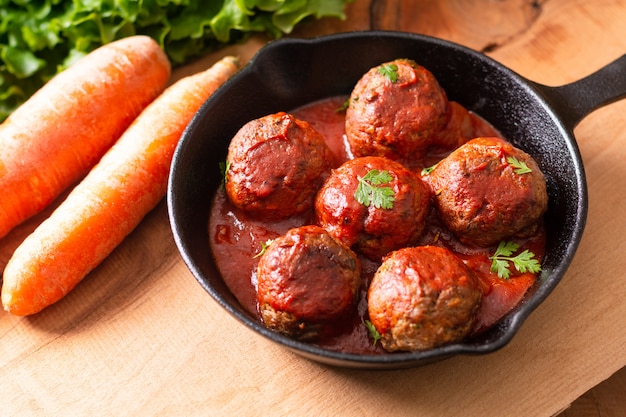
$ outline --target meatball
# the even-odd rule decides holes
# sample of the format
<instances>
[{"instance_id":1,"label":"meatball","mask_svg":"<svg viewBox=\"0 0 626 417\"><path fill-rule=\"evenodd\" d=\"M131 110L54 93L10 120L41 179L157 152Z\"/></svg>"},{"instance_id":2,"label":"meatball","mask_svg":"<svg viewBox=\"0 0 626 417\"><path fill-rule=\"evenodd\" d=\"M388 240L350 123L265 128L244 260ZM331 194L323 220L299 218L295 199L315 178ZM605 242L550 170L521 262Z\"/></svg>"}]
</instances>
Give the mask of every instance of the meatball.
<instances>
[{"instance_id":1,"label":"meatball","mask_svg":"<svg viewBox=\"0 0 626 417\"><path fill-rule=\"evenodd\" d=\"M403 162L414 159L419 159L431 144L434 133L443 127L446 121L447 97L435 78L427 69L408 59L398 59L370 69L356 84L351 94L345 122L346 136L354 156L382 156Z\"/></svg>"},{"instance_id":2,"label":"meatball","mask_svg":"<svg viewBox=\"0 0 626 417\"><path fill-rule=\"evenodd\" d=\"M426 350L449 343L461 341L471 332L482 297L479 281L474 272L449 250L441 247L431 246L421 246L400 249L388 255L375 273L368 291L368 312L370 320L381 336L381 345L388 351L409 351Z\"/></svg>"},{"instance_id":3,"label":"meatball","mask_svg":"<svg viewBox=\"0 0 626 417\"><path fill-rule=\"evenodd\" d=\"M313 340L325 335L331 335L336 331L342 318L354 312L358 292L361 284L361 266L356 254L344 245L330 236L325 230L318 226L309 225L289 230L286 234L272 241L260 259L257 270L257 298L260 315L265 326L272 330L300 340Z\"/></svg>"},{"instance_id":4,"label":"meatball","mask_svg":"<svg viewBox=\"0 0 626 417\"><path fill-rule=\"evenodd\" d=\"M449 102L446 113L445 123L439 131L435 132L432 141L434 145L440 147L449 151L456 148L471 139L476 137L475 130L471 115L469 111L459 104L455 102Z\"/></svg>"},{"instance_id":5,"label":"meatball","mask_svg":"<svg viewBox=\"0 0 626 417\"><path fill-rule=\"evenodd\" d=\"M429 207L430 193L427 187L419 177L397 162L383 157L370 156L349 160L332 172L318 193L315 203L316 222L347 246L375 261L380 261L384 255L391 251L415 242L423 231ZM374 201L359 200L357 191L367 193L368 189L373 192L381 192L384 188L388 193L390 207L377 206ZM388 182L377 184L368 179L367 174L389 174Z\"/></svg>"},{"instance_id":6,"label":"meatball","mask_svg":"<svg viewBox=\"0 0 626 417\"><path fill-rule=\"evenodd\" d=\"M302 213L312 208L316 193L332 167L332 157L330 151L323 138L309 123L299 120L284 112L280 112L253 120L244 125L233 138L229 146L225 189L230 201L235 205L254 216L272 219L279 219Z\"/></svg>"},{"instance_id":7,"label":"meatball","mask_svg":"<svg viewBox=\"0 0 626 417\"><path fill-rule=\"evenodd\" d=\"M470 140L439 162L427 178L431 185L436 206L444 223L463 243L477 246L486 247L510 237L525 237L535 233L547 208L548 199L545 179L537 164L531 156L501 139L484 137Z\"/></svg>"}]
</instances>

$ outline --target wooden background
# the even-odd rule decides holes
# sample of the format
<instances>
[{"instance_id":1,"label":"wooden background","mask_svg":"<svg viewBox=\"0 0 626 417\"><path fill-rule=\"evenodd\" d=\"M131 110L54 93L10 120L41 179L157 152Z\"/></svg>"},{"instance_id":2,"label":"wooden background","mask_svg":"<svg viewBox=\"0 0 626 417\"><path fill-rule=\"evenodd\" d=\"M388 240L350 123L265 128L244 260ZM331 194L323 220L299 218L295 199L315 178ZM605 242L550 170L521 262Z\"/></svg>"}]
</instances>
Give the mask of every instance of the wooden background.
<instances>
[{"instance_id":1,"label":"wooden background","mask_svg":"<svg viewBox=\"0 0 626 417\"><path fill-rule=\"evenodd\" d=\"M626 365L625 243L626 179L624 148L626 141L626 100L593 112L575 130L585 164L590 192L590 209L586 232L572 267L554 293L531 315L513 341L502 350L487 356L454 358L436 364L410 370L374 372L328 368L300 358L242 328L213 301L194 280L177 253L169 227L165 204L159 205L124 243L65 299L36 316L21 318L0 313L0 416L97 415L179 415L364 416L385 415L408 416L555 416L618 416L624 410L625 372L614 373ZM549 85L562 85L584 76L626 53L626 0L553 0L533 1L511 0L371 1L357 0L349 6L347 21L325 20L301 27L292 36L309 36L349 30L388 29L410 31L448 39L482 51L530 79ZM174 79L203 68L226 54L236 54L245 62L268 40L257 36L243 45L233 46L176 71ZM0 270L15 246L48 213L42 213L0 241Z\"/></svg>"}]
</instances>

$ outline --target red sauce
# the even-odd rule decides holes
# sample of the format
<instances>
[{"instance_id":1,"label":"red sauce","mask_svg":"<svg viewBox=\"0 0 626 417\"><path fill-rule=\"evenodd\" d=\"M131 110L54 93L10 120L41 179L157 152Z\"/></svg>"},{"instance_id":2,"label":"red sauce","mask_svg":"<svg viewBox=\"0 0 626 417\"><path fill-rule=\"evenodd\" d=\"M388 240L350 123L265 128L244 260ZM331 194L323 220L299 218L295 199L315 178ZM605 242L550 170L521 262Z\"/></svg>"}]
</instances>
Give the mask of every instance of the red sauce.
<instances>
[{"instance_id":1,"label":"red sauce","mask_svg":"<svg viewBox=\"0 0 626 417\"><path fill-rule=\"evenodd\" d=\"M256 303L255 277L258 260L255 255L259 253L264 242L282 235L292 228L313 223L314 216L312 212L278 222L268 222L251 218L230 203L221 187L216 193L211 210L209 222L209 233L212 252L218 268L225 282L235 296L246 310L260 321ZM431 207L426 228L418 244L443 246L453 251L471 268L476 272L482 284L483 298L474 330L474 335L490 327L518 304L526 292L534 283L536 276L529 273L514 275L505 281L490 271L491 263L490 257L496 248L480 248L467 246L458 241L440 222L434 208ZM367 318L367 287L379 264L362 257L363 281L356 313L344 332L334 337L316 342L320 347L332 350L355 353L387 353L378 344L374 346L364 322ZM344 139L344 113L336 111L348 97L333 97L291 111L295 117L308 122L324 136L338 164L349 159L351 155ZM539 232L531 238L515 241L521 245L519 250L528 249L534 253L540 263L544 255L545 232L541 227ZM472 123L477 136L498 134L493 127L472 112ZM439 152L432 155L433 161L444 156Z\"/></svg>"}]
</instances>

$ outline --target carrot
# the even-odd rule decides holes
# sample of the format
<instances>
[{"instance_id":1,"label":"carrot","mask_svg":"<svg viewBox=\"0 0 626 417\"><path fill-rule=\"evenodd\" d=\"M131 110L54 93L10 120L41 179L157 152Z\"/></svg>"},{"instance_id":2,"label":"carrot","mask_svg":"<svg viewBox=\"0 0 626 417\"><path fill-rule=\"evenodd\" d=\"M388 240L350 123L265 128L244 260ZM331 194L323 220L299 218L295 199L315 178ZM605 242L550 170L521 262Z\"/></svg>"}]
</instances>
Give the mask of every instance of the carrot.
<instances>
[{"instance_id":1,"label":"carrot","mask_svg":"<svg viewBox=\"0 0 626 417\"><path fill-rule=\"evenodd\" d=\"M237 70L236 60L229 57L221 60L206 71L183 78L168 88L138 116L136 120L52 214L16 249L3 273L2 302L5 309L15 315L28 315L36 313L62 298L117 247L142 219L165 195L170 163L177 143L183 131L203 102Z\"/></svg>"},{"instance_id":2,"label":"carrot","mask_svg":"<svg viewBox=\"0 0 626 417\"><path fill-rule=\"evenodd\" d=\"M172 70L165 54L155 41L146 36L131 36L98 48L49 81L0 125L0 188L2 195L0 202L0 238L28 218L44 209L62 192L85 175L137 116L167 85Z\"/></svg>"}]
</instances>

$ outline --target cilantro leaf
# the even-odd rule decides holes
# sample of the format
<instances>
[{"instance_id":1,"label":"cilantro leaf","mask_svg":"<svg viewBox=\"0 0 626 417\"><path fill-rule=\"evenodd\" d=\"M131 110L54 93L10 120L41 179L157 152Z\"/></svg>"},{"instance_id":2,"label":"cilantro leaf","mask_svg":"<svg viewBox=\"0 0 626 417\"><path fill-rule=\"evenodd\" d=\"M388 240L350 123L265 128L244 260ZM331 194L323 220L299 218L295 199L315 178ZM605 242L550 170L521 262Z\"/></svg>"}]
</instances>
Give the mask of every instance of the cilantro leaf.
<instances>
[{"instance_id":1,"label":"cilantro leaf","mask_svg":"<svg viewBox=\"0 0 626 417\"><path fill-rule=\"evenodd\" d=\"M381 339L381 335L380 334L376 328L371 321L365 319L364 323L367 328L369 333L373 340L373 346L375 346L377 342Z\"/></svg>"},{"instance_id":2,"label":"cilantro leaf","mask_svg":"<svg viewBox=\"0 0 626 417\"><path fill-rule=\"evenodd\" d=\"M230 168L230 161L226 160L227 161L219 162L219 166L220 172L222 176L222 186L225 186L227 181L227 174Z\"/></svg>"},{"instance_id":3,"label":"cilantro leaf","mask_svg":"<svg viewBox=\"0 0 626 417\"><path fill-rule=\"evenodd\" d=\"M398 78L398 68L396 64L384 64L380 66L379 66L377 70L378 73L384 76L388 80L393 83L397 82Z\"/></svg>"},{"instance_id":4,"label":"cilantro leaf","mask_svg":"<svg viewBox=\"0 0 626 417\"><path fill-rule=\"evenodd\" d=\"M388 171L374 169L369 171L366 175L358 179L359 183L354 196L358 202L368 207L372 205L376 208L391 209L395 200L395 194L392 188L383 186L384 185L389 183L393 178Z\"/></svg>"},{"instance_id":5,"label":"cilantro leaf","mask_svg":"<svg viewBox=\"0 0 626 417\"><path fill-rule=\"evenodd\" d=\"M521 175L529 173L533 172L532 171L524 161L521 161L515 157L510 156L506 158L506 160L509 165L513 167L516 174Z\"/></svg>"},{"instance_id":6,"label":"cilantro leaf","mask_svg":"<svg viewBox=\"0 0 626 417\"><path fill-rule=\"evenodd\" d=\"M422 168L421 173L422 176L427 175L428 175L437 167L438 163L435 164L429 167L426 167Z\"/></svg>"},{"instance_id":7,"label":"cilantro leaf","mask_svg":"<svg viewBox=\"0 0 626 417\"><path fill-rule=\"evenodd\" d=\"M500 242L494 254L494 257L505 256L503 257L508 257L512 255L513 253L519 249L519 244L518 244L514 242L507 242L504 241Z\"/></svg>"},{"instance_id":8,"label":"cilantro leaf","mask_svg":"<svg viewBox=\"0 0 626 417\"><path fill-rule=\"evenodd\" d=\"M261 242L261 250L254 255L252 259L256 258L261 257L267 250L269 246L273 243L273 239L270 239L264 242Z\"/></svg>"},{"instance_id":9,"label":"cilantro leaf","mask_svg":"<svg viewBox=\"0 0 626 417\"><path fill-rule=\"evenodd\" d=\"M510 275L509 264L507 260L499 259L492 259L491 271L497 273L497 275L501 278L506 279L510 278Z\"/></svg>"},{"instance_id":10,"label":"cilantro leaf","mask_svg":"<svg viewBox=\"0 0 626 417\"><path fill-rule=\"evenodd\" d=\"M521 253L512 259L515 267L519 272L523 273L528 272L532 273L536 273L540 271L541 267L538 261L534 257L534 253L529 251L530 250L526 250Z\"/></svg>"},{"instance_id":11,"label":"cilantro leaf","mask_svg":"<svg viewBox=\"0 0 626 417\"><path fill-rule=\"evenodd\" d=\"M336 109L335 108L335 113L345 113L348 108L350 104L350 98L348 98L342 103L343 104Z\"/></svg>"},{"instance_id":12,"label":"cilantro leaf","mask_svg":"<svg viewBox=\"0 0 626 417\"><path fill-rule=\"evenodd\" d=\"M490 270L495 273L501 278L506 279L510 278L511 274L510 265L512 263L516 270L521 273L537 273L541 271L541 265L535 257L535 254L527 249L515 256L511 256L519 250L520 245L514 242L508 242L502 241L499 244L494 254L489 258L492 262Z\"/></svg>"}]
</instances>

